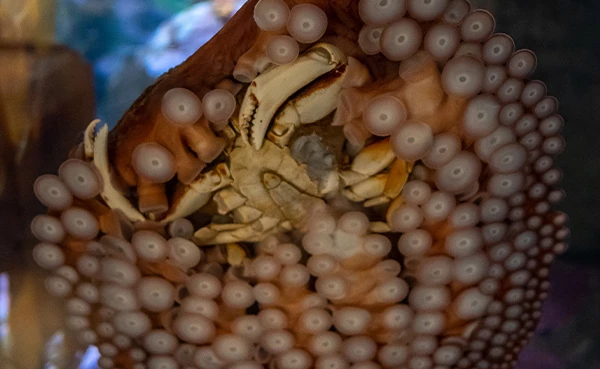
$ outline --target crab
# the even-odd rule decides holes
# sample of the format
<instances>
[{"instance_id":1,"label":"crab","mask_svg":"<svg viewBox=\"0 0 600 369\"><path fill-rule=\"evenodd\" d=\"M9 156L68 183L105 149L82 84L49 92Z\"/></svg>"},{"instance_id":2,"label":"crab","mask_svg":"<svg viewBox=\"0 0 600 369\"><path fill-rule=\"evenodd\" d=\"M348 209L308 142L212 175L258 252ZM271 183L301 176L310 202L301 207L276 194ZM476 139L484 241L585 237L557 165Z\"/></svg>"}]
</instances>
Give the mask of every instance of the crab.
<instances>
[{"instance_id":1,"label":"crab","mask_svg":"<svg viewBox=\"0 0 600 369\"><path fill-rule=\"evenodd\" d=\"M398 196L402 185L386 185L389 174L381 172L392 165L394 172L401 171L408 177L408 168L406 163L395 158L388 139L369 145L357 155L348 170L338 171L331 155L325 152L318 158L329 170L310 176L310 167L299 162L288 145L296 130L302 125L315 123L331 114L337 107L339 95L348 72L348 58L335 46L328 44L318 44L309 50L294 63L269 69L253 80L245 94L240 110L239 119L232 122L229 132L239 133L229 153L229 176L232 180L228 186L216 192L212 198L221 215L231 215L234 223L221 224L213 223L196 231L195 236L197 241L204 244L259 241L270 234L289 231L299 226L310 209L323 202L324 197L339 192L353 202L366 201L366 207L385 203ZM319 137L302 136L292 145L302 152L302 145L318 145ZM376 223L373 228L390 229Z\"/></svg>"},{"instance_id":2,"label":"crab","mask_svg":"<svg viewBox=\"0 0 600 369\"><path fill-rule=\"evenodd\" d=\"M299 227L311 209L323 203L325 198L340 194L353 202L363 202L367 208L388 203L397 198L412 168L412 164L395 158L389 139L376 141L362 149L346 167L338 163L322 142L322 138L314 134L295 137L295 132L302 126L319 122L335 111L349 71L349 58L335 45L321 43L310 48L293 63L271 67L256 77L248 86L239 109L239 115L231 120L223 132L231 144L226 150L226 161L220 162L184 188L161 223L165 223L188 216L213 201L219 215L228 217L224 223L222 218L195 231L197 244L225 244L239 242L257 242L272 234L287 232ZM132 222L149 220L112 184L107 152L108 129L103 126L94 137L97 121L88 126L85 140L86 156L92 159L106 184L102 196L109 207L119 210ZM388 232L391 228L384 222L372 222L372 231ZM357 66L357 60L350 61Z\"/></svg>"}]
</instances>

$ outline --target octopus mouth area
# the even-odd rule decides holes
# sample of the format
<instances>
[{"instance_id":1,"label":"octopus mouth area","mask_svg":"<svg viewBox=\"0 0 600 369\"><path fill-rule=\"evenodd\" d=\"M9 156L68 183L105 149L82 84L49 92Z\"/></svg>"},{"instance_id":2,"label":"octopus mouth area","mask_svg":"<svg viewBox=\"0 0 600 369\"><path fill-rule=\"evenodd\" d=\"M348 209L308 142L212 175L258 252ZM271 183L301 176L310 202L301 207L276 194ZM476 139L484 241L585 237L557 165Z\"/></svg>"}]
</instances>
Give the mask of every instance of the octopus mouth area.
<instances>
[{"instance_id":1,"label":"octopus mouth area","mask_svg":"<svg viewBox=\"0 0 600 369\"><path fill-rule=\"evenodd\" d=\"M555 257L567 249L567 215L556 210L565 193L558 187L563 173L554 163L566 144L560 133L564 123L543 82L531 79L537 60L530 50L516 50L512 38L496 31L490 12L472 9L466 0L330 0L250 0L216 38L148 90L111 133L92 122L81 145L54 175L42 175L34 184L36 195L49 211L32 219L31 230L40 242L33 248L34 261L49 272L44 284L51 295L65 300L65 326L74 345L99 347L101 368L197 369L511 369L533 333L549 289L548 270ZM237 49L228 71L224 60Z\"/></svg>"},{"instance_id":2,"label":"octopus mouth area","mask_svg":"<svg viewBox=\"0 0 600 369\"><path fill-rule=\"evenodd\" d=\"M292 157L298 162L306 165L308 175L314 182L318 182L324 180L328 173L336 169L336 156L330 149L331 145L326 144L322 136L313 133L308 135L300 135L292 139L291 150ZM331 143L331 140L326 141Z\"/></svg>"}]
</instances>

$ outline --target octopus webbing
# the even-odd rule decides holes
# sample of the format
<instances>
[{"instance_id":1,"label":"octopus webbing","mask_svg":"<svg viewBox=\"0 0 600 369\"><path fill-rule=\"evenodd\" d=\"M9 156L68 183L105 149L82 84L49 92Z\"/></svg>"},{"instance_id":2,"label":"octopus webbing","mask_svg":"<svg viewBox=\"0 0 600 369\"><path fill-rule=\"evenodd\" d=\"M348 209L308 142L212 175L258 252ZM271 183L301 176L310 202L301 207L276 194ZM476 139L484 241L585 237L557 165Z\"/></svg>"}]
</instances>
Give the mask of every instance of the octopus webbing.
<instances>
[{"instance_id":1,"label":"octopus webbing","mask_svg":"<svg viewBox=\"0 0 600 369\"><path fill-rule=\"evenodd\" d=\"M443 369L456 368L507 369L515 367L519 353L534 333L549 286L549 265L567 249L567 215L555 209L565 196L558 186L563 174L554 162L565 146L557 101L540 81L530 79L538 61L532 50L516 50L511 36L495 32L495 19L488 11L472 9L467 0L250 0L210 42L147 89L111 132L95 120L86 131L84 139L56 173L41 176L34 185L36 196L49 210L31 221L31 230L40 242L33 250L34 260L49 272L45 284L50 294L65 300L65 325L78 345L97 345L100 368L299 369Z\"/></svg>"}]
</instances>

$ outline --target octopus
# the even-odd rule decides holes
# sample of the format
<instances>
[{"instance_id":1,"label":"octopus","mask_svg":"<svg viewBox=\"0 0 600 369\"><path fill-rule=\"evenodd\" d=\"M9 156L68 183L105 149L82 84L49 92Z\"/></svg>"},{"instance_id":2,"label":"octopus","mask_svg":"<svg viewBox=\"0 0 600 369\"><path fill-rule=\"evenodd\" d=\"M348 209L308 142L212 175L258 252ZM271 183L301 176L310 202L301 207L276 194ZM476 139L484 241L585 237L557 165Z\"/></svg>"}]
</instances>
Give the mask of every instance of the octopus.
<instances>
[{"instance_id":1,"label":"octopus","mask_svg":"<svg viewBox=\"0 0 600 369\"><path fill-rule=\"evenodd\" d=\"M65 300L65 325L78 345L99 347L101 368L154 369L379 369L512 369L520 351L534 334L548 290L549 265L567 249L568 216L555 208L566 196L558 186L563 174L554 161L565 148L557 99L548 95L544 82L530 79L538 61L531 50L517 50L511 36L495 32L495 18L485 10L472 9L467 0L249 0L223 29L184 63L165 74L142 94L111 132L97 120L88 126L82 143L73 149L56 174L41 175L34 185L36 196L49 210L31 221L31 230L40 242L33 248L34 261L49 272L44 283L51 295Z\"/></svg>"}]
</instances>

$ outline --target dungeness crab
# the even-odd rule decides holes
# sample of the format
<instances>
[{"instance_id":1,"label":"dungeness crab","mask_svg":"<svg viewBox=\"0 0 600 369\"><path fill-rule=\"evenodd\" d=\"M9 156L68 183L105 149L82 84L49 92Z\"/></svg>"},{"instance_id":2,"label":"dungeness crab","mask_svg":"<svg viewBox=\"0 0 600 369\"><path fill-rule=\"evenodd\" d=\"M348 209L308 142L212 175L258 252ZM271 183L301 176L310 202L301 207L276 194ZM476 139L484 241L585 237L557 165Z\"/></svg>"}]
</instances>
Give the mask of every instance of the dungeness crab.
<instances>
[{"instance_id":1,"label":"dungeness crab","mask_svg":"<svg viewBox=\"0 0 600 369\"><path fill-rule=\"evenodd\" d=\"M231 124L224 127L223 135L227 142L222 162L218 159L213 161L216 168L205 173L186 187L173 207L160 222L167 223L194 213L212 199L217 205L218 214L231 216L231 221L226 223L212 223L196 231L195 236L198 244L217 244L237 242L258 242L271 234L291 231L302 223L310 209L324 203L321 198L339 193L352 201L367 201L366 206L383 205L398 197L413 163L395 158L389 140L375 142L360 151L344 171L335 161L334 156L317 135L313 134L296 137L291 149L288 145L298 127L323 120L336 109L343 88L359 87L370 80L369 71L355 59L348 66L348 58L335 45L322 43L313 46L292 63L269 68L254 79L246 90L239 93L243 97L238 116L231 117ZM108 181L101 194L108 204L114 204L133 222L145 219ZM98 121L89 126L85 150L99 153L90 157L105 174L109 171L104 161L106 147L105 132L99 140L92 137ZM382 231L391 231L390 226L382 222L374 222L372 228ZM381 172L392 166L395 171L394 176ZM146 216L156 220L156 213L150 212Z\"/></svg>"},{"instance_id":2,"label":"dungeness crab","mask_svg":"<svg viewBox=\"0 0 600 369\"><path fill-rule=\"evenodd\" d=\"M32 252L37 263L51 272L45 283L50 294L68 299L66 325L80 343L99 346L101 368L298 369L387 369L514 368L518 352L532 335L548 288L548 264L566 249L567 215L552 209L565 195L557 186L562 175L553 160L564 148L556 99L547 96L544 83L529 80L537 60L530 50L515 51L511 37L494 33L495 19L486 11L472 10L467 0L250 0L216 37L180 66L159 79L136 102L112 132L93 121L82 142L55 175L42 175L35 184L36 195L50 210L32 221L32 232L41 241Z\"/></svg>"}]
</instances>

